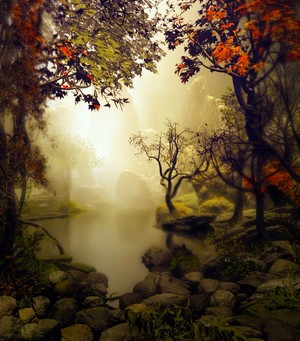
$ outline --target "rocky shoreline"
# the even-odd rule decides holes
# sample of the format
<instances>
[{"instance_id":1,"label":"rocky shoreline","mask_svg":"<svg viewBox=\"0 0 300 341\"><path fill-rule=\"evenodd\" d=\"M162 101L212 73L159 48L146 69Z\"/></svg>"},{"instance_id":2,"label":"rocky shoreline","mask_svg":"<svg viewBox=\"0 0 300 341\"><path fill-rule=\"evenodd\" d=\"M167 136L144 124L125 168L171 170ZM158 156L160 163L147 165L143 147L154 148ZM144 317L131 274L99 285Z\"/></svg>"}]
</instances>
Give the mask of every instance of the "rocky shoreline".
<instances>
[{"instance_id":1,"label":"rocky shoreline","mask_svg":"<svg viewBox=\"0 0 300 341\"><path fill-rule=\"evenodd\" d=\"M47 282L39 291L32 293L30 302L17 301L14 297L7 295L0 296L0 340L15 340L112 341L117 341L128 338L130 331L126 317L129 311L139 313L148 309L157 309L171 305L184 306L188 305L194 320L206 324L214 317L225 318L228 324L241 335L250 340L295 341L300 339L300 266L293 262L293 255L277 241L270 244L252 260L259 265L259 270L251 271L235 279L220 274L219 268L222 256L215 253L208 257L195 269L175 273L172 261L180 249L152 247L144 254L142 261L149 271L145 279L134 286L132 292L124 293L118 297L107 297L108 279L105 274L98 272L92 267L72 262L71 257L61 256L54 261L60 270L53 271L48 275ZM284 300L286 294L293 304L288 304ZM181 250L185 250L184 246L178 246ZM119 307L114 307L117 300Z\"/></svg>"}]
</instances>

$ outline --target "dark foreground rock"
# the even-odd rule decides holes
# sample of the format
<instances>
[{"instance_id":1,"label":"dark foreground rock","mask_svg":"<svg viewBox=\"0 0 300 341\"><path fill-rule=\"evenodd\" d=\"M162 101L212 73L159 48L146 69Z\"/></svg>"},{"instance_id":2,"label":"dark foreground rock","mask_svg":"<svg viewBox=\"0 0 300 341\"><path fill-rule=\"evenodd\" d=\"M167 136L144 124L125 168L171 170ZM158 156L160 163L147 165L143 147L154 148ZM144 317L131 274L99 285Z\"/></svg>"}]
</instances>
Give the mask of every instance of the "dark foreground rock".
<instances>
[{"instance_id":1,"label":"dark foreground rock","mask_svg":"<svg viewBox=\"0 0 300 341\"><path fill-rule=\"evenodd\" d=\"M172 220L164 223L163 222L162 226L164 229L172 232L185 232L197 234L206 234L213 231L213 226L212 228L211 223L217 218L213 215L198 215L196 216L189 216Z\"/></svg>"}]
</instances>

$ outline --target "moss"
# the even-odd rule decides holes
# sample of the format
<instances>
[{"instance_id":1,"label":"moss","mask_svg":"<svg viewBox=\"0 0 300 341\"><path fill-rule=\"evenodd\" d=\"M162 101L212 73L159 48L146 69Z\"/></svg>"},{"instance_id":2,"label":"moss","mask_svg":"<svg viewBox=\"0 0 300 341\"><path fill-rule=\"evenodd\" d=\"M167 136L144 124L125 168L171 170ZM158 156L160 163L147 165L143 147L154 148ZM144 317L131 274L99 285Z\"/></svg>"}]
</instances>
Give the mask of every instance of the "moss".
<instances>
[{"instance_id":1,"label":"moss","mask_svg":"<svg viewBox=\"0 0 300 341\"><path fill-rule=\"evenodd\" d=\"M202 203L199 207L199 212L204 213L210 213L217 214L230 211L233 211L234 207L234 205L229 201L223 197L215 197L217 198L210 199Z\"/></svg>"},{"instance_id":2,"label":"moss","mask_svg":"<svg viewBox=\"0 0 300 341\"><path fill-rule=\"evenodd\" d=\"M167 204L163 204L159 206L156 211L156 218L157 222L162 223L167 221L171 219L172 218L166 205ZM189 216L193 214L193 210L189 207L188 207L181 203L177 202L175 202L174 205L176 209L176 218L184 217Z\"/></svg>"}]
</instances>

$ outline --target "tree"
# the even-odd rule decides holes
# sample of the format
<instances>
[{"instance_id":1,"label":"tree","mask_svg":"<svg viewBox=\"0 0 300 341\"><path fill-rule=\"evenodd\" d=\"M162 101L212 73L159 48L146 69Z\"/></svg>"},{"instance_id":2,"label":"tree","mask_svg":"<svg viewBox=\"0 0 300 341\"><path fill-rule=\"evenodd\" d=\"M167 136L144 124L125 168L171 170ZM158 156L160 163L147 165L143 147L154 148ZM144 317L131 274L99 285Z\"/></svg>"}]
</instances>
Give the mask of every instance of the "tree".
<instances>
[{"instance_id":1,"label":"tree","mask_svg":"<svg viewBox=\"0 0 300 341\"><path fill-rule=\"evenodd\" d=\"M37 0L2 0L0 14L1 43L0 48L0 167L0 206L1 216L0 239L0 250L5 255L12 253L15 236L20 224L18 202L15 195L15 186L21 182L23 191L22 202L26 193L26 183L29 173L41 183L44 181L45 160L37 150L33 149L28 130L35 128L41 130L45 129L44 112L46 99L62 98L72 91L75 96L75 102L82 100L87 102L91 110L100 108L100 100L98 94L110 99L118 105L126 104L127 100L120 98L119 93L123 86L131 85L132 78L140 73L143 68L155 70L154 64L162 55L160 48L155 46L156 40L151 30L159 28L157 15L153 20L148 11L146 4L154 10L156 2L149 1L131 2L121 0L117 2L107 0L84 2L73 0L62 1L58 0L43 1ZM58 33L47 39L42 35L42 26L45 13L50 15ZM92 95L83 91L94 82L96 90Z\"/></svg>"},{"instance_id":2,"label":"tree","mask_svg":"<svg viewBox=\"0 0 300 341\"><path fill-rule=\"evenodd\" d=\"M267 78L271 76L276 66L284 62L298 60L300 56L300 25L297 19L297 1L249 0L231 0L227 1L217 0L199 1L198 19L193 23L184 23L183 14L198 0L192 0L185 2L180 2L181 14L172 20L172 26L166 32L166 38L170 49L174 49L177 45L184 44L188 56L182 56L182 62L178 64L176 70L182 81L186 82L203 67L213 72L227 73L232 79L236 96L245 118L245 126L248 140L255 150L255 160L256 180L261 177L266 152L278 159L282 164L284 161L281 156L265 138L263 127L264 113L259 110L258 86ZM264 215L262 203L258 195L257 200L257 214L256 219L258 236L263 239L267 239L264 223ZM291 167L289 171L298 182L300 177Z\"/></svg>"},{"instance_id":3,"label":"tree","mask_svg":"<svg viewBox=\"0 0 300 341\"><path fill-rule=\"evenodd\" d=\"M176 216L177 212L173 202L180 186L184 180L189 181L205 173L209 165L209 161L205 153L201 153L201 151L195 152L193 145L193 139L198 139L197 135L186 129L179 132L177 130L178 123L166 121L166 133L156 134L153 138L153 140L148 142L148 137L139 132L131 137L129 142L138 150L137 155L145 154L149 162L153 160L157 163L160 177L161 179L160 184L164 187L165 193L165 201L171 216Z\"/></svg>"}]
</instances>

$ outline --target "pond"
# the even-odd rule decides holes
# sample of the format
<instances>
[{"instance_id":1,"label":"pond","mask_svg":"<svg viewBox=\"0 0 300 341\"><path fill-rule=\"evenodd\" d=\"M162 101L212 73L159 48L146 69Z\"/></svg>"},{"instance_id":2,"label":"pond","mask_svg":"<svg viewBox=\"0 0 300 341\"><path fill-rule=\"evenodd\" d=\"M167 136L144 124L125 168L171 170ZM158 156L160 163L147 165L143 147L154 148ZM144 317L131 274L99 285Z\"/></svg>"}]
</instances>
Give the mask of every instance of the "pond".
<instances>
[{"instance_id":1,"label":"pond","mask_svg":"<svg viewBox=\"0 0 300 341\"><path fill-rule=\"evenodd\" d=\"M110 209L105 212L87 212L67 218L59 219L44 220L39 223L43 226L46 227L51 234L60 241L64 248L66 253L72 256L74 262L79 262L88 264L94 266L96 270L104 273L108 276L109 282L109 294L122 294L126 292L132 291L133 286L138 282L144 279L148 272L147 268L142 263L142 257L147 249L152 246L164 246L166 242L166 233L160 229L155 227L155 215L153 210L144 211L131 209L119 211L121 210ZM201 256L208 246L203 243L203 239L197 237L179 236L173 235L173 243L179 244L184 243L195 253ZM49 248L49 254L54 253Z\"/></svg>"}]
</instances>

